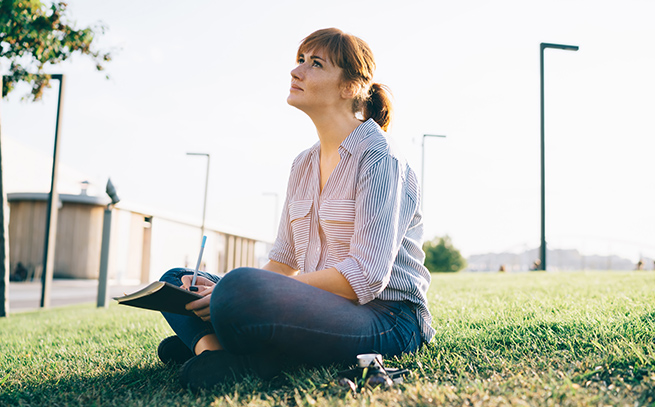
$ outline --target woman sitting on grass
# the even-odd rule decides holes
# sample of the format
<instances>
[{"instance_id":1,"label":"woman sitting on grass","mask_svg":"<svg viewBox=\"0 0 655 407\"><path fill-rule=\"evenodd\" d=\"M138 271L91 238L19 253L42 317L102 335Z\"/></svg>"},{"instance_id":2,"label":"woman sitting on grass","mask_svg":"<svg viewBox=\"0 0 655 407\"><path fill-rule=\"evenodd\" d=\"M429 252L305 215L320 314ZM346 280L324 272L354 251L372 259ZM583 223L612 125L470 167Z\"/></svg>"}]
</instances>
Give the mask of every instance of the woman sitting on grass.
<instances>
[{"instance_id":1,"label":"woman sitting on grass","mask_svg":"<svg viewBox=\"0 0 655 407\"><path fill-rule=\"evenodd\" d=\"M312 366L354 362L357 354L373 352L393 356L415 351L434 335L426 297L431 275L423 265L424 254L421 248L423 233L419 188L415 173L390 145L384 132L390 124L391 104L385 87L371 81L375 67L371 49L359 38L333 28L316 31L304 39L297 52L297 66L291 72L291 85L288 103L306 113L315 125L320 141L294 159L278 235L264 269L238 268L221 277L201 272L196 283L203 298L186 305L197 317L163 313L176 335L163 340L157 352L164 363L183 363L180 379L184 387L203 388L251 373L264 378L273 377L283 369L301 365ZM169 271L160 279L188 289L194 270L180 268Z\"/></svg>"}]
</instances>

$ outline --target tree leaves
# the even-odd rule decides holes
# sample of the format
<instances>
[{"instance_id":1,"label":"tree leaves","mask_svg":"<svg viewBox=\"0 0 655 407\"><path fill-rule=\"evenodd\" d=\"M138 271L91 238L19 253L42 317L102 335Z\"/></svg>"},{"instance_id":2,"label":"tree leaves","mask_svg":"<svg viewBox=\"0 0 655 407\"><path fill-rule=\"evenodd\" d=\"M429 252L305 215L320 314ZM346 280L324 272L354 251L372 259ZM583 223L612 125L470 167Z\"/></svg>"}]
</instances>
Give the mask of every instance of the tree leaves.
<instances>
[{"instance_id":1,"label":"tree leaves","mask_svg":"<svg viewBox=\"0 0 655 407\"><path fill-rule=\"evenodd\" d=\"M111 53L95 50L93 42L97 34L104 34L106 28L102 25L78 29L66 19L67 4L62 2L55 2L47 6L40 0L0 0L0 66L9 63L9 74L3 76L2 95L6 96L13 90L18 82L28 82L31 86L31 92L26 98L36 101L41 99L44 89L50 87L50 76L44 73L44 67L61 63L76 53L87 55L93 60L98 71L104 70L104 63L111 61Z\"/></svg>"}]
</instances>

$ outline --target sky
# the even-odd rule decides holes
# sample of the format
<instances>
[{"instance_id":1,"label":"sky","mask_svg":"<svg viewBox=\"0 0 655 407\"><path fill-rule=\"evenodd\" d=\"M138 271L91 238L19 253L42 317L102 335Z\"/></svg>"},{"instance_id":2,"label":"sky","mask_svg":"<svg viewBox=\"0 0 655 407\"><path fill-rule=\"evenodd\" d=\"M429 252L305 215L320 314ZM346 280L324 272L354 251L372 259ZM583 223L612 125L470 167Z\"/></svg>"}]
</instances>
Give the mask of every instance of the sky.
<instances>
[{"instance_id":1,"label":"sky","mask_svg":"<svg viewBox=\"0 0 655 407\"><path fill-rule=\"evenodd\" d=\"M69 16L79 27L102 23L107 27L97 46L114 54L105 74L96 72L91 61L78 56L47 71L66 75L61 134L61 164L85 176L100 195L109 176L126 206L141 207L200 223L202 216L206 158L185 155L194 152L211 154L207 214L207 226L272 240L283 201L292 158L318 140L309 117L286 104L297 47L304 37L319 28L336 27L368 41L377 59L375 81L391 87L396 115L389 134L424 182L425 236L429 239L447 234L463 255L537 248L540 242L540 122L539 43L579 45L579 51L545 50L546 231L549 248L577 249L586 254L619 254L636 262L640 256L655 257L655 199L653 153L655 149L655 46L655 2L648 0L586 0L340 1L129 1L69 0ZM57 94L56 83L39 104L20 101L29 89L20 87L0 104L2 137L43 154L52 154ZM20 185L24 172L4 174ZM50 173L32 174L48 186ZM6 73L8 64L0 59L0 73ZM423 138L424 134L446 135L442 138Z\"/></svg>"}]
</instances>

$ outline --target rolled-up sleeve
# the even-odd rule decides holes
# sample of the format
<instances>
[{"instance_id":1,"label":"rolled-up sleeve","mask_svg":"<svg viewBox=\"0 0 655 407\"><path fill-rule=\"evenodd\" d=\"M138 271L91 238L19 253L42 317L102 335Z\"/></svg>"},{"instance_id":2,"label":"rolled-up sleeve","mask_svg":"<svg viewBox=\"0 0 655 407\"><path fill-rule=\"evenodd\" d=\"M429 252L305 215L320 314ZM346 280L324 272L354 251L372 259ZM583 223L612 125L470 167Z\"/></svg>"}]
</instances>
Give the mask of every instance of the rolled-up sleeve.
<instances>
[{"instance_id":1,"label":"rolled-up sleeve","mask_svg":"<svg viewBox=\"0 0 655 407\"><path fill-rule=\"evenodd\" d=\"M393 156L384 155L381 159L363 171L358 179L354 233L351 240L349 253L344 260L334 266L348 280L357 297L360 304L364 304L376 298L385 288L389 282L393 265L399 250L407 227L401 218L401 206L405 198L401 165Z\"/></svg>"}]
</instances>

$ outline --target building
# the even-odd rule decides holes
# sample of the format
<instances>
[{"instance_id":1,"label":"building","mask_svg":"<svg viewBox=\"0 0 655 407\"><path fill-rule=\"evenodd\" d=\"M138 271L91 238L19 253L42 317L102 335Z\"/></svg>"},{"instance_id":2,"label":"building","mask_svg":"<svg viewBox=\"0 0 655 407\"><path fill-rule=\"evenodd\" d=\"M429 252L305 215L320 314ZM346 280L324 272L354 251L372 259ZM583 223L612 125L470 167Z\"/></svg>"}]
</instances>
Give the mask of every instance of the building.
<instances>
[{"instance_id":1,"label":"building","mask_svg":"<svg viewBox=\"0 0 655 407\"><path fill-rule=\"evenodd\" d=\"M172 216L154 213L148 209L129 207L120 203L113 208L108 270L109 279L125 283L146 283L157 279L168 269L182 266L194 268L197 262L201 240L201 225L183 221ZM59 197L54 266L54 278L97 279L99 274L104 212L110 199L106 196L94 196L88 193L88 183L83 175L65 168L60 168ZM9 208L9 247L10 269L13 275L19 268L27 271L27 279L39 279L43 270L47 202L49 194L42 191L44 186L31 183L34 178L29 172L39 170L48 174L48 158L31 159L30 152L10 139L3 138L3 151L9 151L5 173L9 175L7 185ZM254 238L212 229L211 225L205 228L207 239L201 269L216 274L221 274L239 266L258 266L267 251L269 244ZM76 188L79 193L70 193ZM12 174L22 174L18 178Z\"/></svg>"}]
</instances>

